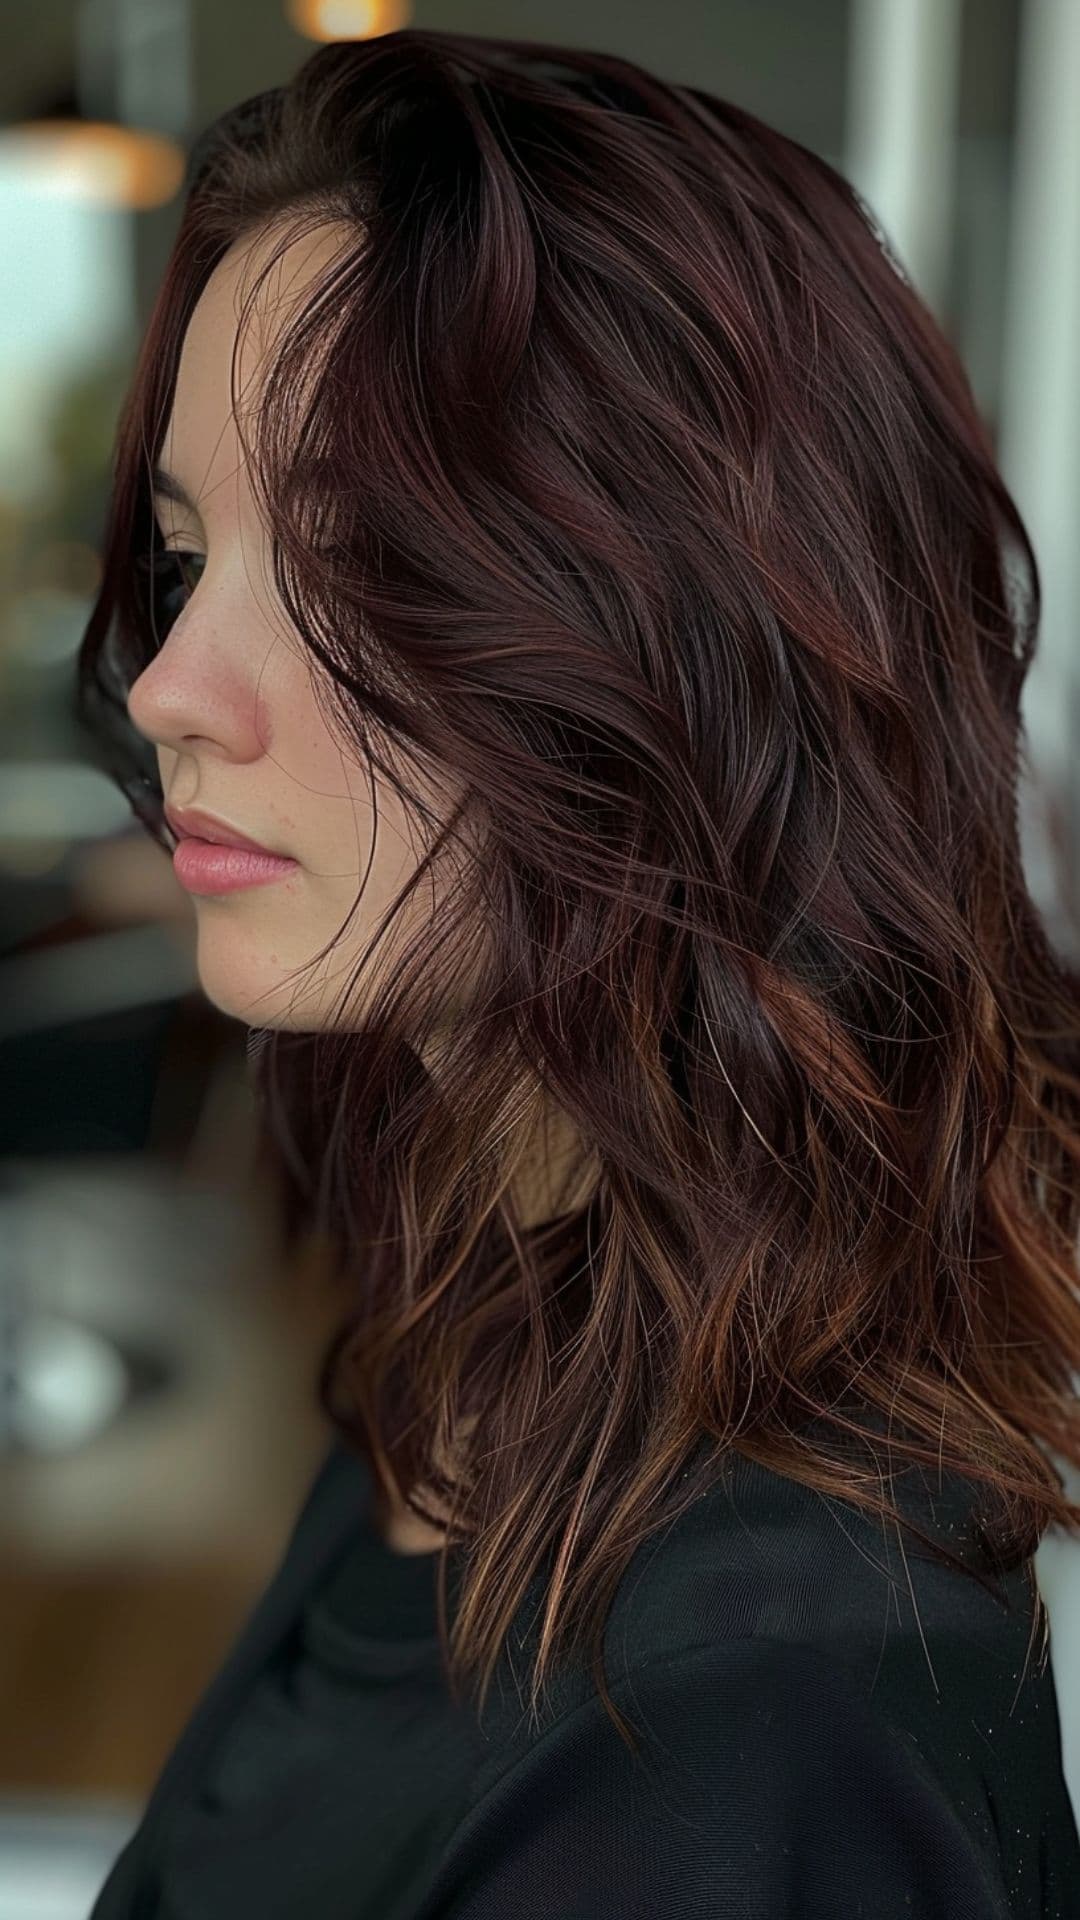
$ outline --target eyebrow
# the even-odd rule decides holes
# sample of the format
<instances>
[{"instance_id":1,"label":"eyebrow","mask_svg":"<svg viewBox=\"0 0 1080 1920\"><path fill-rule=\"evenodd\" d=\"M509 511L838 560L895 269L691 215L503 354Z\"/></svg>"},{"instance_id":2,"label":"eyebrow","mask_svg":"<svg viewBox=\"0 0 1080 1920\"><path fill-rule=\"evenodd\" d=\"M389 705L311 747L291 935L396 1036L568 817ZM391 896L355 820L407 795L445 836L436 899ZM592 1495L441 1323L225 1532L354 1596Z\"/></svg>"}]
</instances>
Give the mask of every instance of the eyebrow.
<instances>
[{"instance_id":1,"label":"eyebrow","mask_svg":"<svg viewBox=\"0 0 1080 1920\"><path fill-rule=\"evenodd\" d=\"M155 465L152 474L152 490L154 495L169 501L192 512L197 518L201 518L197 505L178 478L167 469Z\"/></svg>"}]
</instances>

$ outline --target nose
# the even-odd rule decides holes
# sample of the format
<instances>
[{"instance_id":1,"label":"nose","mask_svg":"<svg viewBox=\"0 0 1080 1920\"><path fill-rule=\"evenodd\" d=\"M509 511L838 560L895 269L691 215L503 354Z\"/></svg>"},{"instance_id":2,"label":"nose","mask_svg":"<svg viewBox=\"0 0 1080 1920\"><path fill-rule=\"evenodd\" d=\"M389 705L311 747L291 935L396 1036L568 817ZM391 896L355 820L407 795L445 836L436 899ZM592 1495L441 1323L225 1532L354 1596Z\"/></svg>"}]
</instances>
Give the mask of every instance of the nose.
<instances>
[{"instance_id":1,"label":"nose","mask_svg":"<svg viewBox=\"0 0 1080 1920\"><path fill-rule=\"evenodd\" d=\"M220 632L204 615L201 621L177 627L129 688L126 704L130 724L157 748L176 753L211 753L241 762L257 759L265 750L267 738L258 686L259 677L244 660L243 649L223 647Z\"/></svg>"}]
</instances>

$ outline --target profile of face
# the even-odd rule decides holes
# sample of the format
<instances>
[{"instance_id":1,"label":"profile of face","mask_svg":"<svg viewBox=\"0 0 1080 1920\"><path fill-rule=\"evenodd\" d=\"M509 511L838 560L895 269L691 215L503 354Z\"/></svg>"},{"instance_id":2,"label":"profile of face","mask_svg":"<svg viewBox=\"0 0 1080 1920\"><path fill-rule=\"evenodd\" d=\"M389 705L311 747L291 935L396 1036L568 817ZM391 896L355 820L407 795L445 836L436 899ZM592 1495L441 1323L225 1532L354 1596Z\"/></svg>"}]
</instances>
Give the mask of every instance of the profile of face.
<instances>
[{"instance_id":1,"label":"profile of face","mask_svg":"<svg viewBox=\"0 0 1080 1920\"><path fill-rule=\"evenodd\" d=\"M134 682L127 701L131 723L155 745L164 799L175 808L200 808L248 839L295 862L272 881L219 893L193 893L200 984L214 1005L254 1026L305 1029L352 1022L369 997L362 970L344 1012L338 1000L383 913L422 856L418 824L399 795L332 728L315 694L321 664L303 647L274 587L268 533L256 510L232 404L230 368L242 299L265 256L281 239L272 227L234 246L213 271L186 327L172 404L158 460L191 501L190 507L157 494L154 505L163 545L186 553L195 585L156 655ZM237 349L237 386L245 410L274 346L275 331L340 247L341 233L326 224L289 244L260 288ZM390 965L418 915L434 913L437 899L428 874L374 951L375 967ZM409 776L438 820L444 816L448 795L409 767Z\"/></svg>"}]
</instances>

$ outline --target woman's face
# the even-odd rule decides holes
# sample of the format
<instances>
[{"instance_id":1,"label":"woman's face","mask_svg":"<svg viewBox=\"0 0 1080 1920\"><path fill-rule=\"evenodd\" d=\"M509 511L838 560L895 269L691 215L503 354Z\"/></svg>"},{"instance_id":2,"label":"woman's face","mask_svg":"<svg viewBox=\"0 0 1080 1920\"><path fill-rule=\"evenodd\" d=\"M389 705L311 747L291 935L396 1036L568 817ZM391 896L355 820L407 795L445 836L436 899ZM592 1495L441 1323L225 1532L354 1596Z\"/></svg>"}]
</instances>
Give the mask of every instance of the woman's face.
<instances>
[{"instance_id":1,"label":"woman's face","mask_svg":"<svg viewBox=\"0 0 1080 1920\"><path fill-rule=\"evenodd\" d=\"M192 499L190 508L156 495L155 508L163 543L194 556L188 577L195 584L159 651L131 688L127 707L134 726L155 744L164 796L173 807L203 809L248 838L297 862L271 882L216 894L193 892L200 983L212 1003L252 1025L310 1029L343 1022L334 1001L382 914L421 856L417 826L396 794L331 731L313 692L319 665L305 652L274 589L268 537L257 515L232 410L229 377L241 293L275 239L270 229L235 248L220 262L202 293L186 331L171 412L158 460ZM245 412L278 325L340 245L340 233L326 226L290 244L263 286L247 323L237 363L238 389ZM380 974L408 938L410 921L435 909L428 878L373 955ZM306 966L342 928L364 877L362 902L339 941L317 966ZM439 818L448 797L422 785L421 792ZM362 974L344 1024L364 999Z\"/></svg>"}]
</instances>

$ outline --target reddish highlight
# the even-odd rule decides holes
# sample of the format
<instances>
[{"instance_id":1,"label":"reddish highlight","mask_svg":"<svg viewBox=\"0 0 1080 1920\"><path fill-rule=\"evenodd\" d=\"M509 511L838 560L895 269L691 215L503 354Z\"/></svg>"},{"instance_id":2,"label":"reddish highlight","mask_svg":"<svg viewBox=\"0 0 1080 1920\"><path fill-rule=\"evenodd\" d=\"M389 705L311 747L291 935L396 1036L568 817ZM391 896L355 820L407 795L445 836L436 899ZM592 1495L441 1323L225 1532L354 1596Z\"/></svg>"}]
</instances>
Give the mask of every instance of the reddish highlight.
<instances>
[{"instance_id":1,"label":"reddish highlight","mask_svg":"<svg viewBox=\"0 0 1080 1920\"><path fill-rule=\"evenodd\" d=\"M352 1030L260 1034L252 1055L288 1243L324 1246L343 1304L318 1387L331 1419L386 1483L468 1549L449 1656L455 1678L488 1682L512 1619L538 1569L548 1577L532 1704L558 1655L601 1627L632 1551L701 1492L729 1451L902 1524L881 1477L824 1445L886 1438L889 1453L975 1482L995 1563L1030 1557L1047 1525L1080 1526L1046 1449L1079 1466L1080 979L1052 952L1025 882L1019 845L1020 697L1039 622L1039 571L956 352L903 274L853 187L820 157L730 103L592 51L408 30L318 49L291 80L214 123L192 154L188 198L118 431L103 580L80 657L82 710L96 719L147 661L130 557L151 531L149 480L192 307L226 249L267 224L341 223L341 255L280 343L250 448L286 611L325 676L347 737L401 787L410 756L450 774L466 798L446 822L420 817L447 899ZM508 1192L542 1092L572 1120L597 1167L588 1197L527 1232ZM443 1035L437 1078L420 1064L456 975L475 983Z\"/></svg>"}]
</instances>

